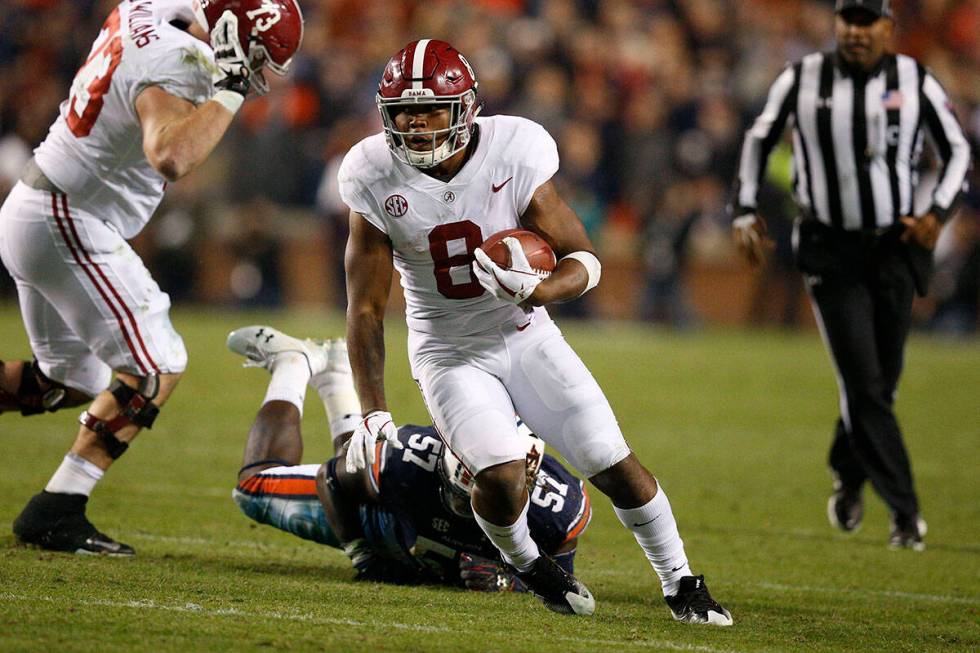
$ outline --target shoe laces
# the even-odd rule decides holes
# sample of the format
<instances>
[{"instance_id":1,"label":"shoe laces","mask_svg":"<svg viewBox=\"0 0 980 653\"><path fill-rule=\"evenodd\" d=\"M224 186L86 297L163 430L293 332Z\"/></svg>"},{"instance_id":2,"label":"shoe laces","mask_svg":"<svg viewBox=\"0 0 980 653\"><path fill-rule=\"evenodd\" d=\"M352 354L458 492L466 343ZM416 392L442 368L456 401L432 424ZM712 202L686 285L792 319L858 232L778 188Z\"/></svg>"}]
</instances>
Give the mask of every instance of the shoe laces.
<instances>
[{"instance_id":1,"label":"shoe laces","mask_svg":"<svg viewBox=\"0 0 980 653\"><path fill-rule=\"evenodd\" d=\"M702 577L696 577L697 584L695 588L686 594L684 598L685 607L694 612L700 613L712 610L720 613L722 611L721 607L710 595L704 582Z\"/></svg>"}]
</instances>

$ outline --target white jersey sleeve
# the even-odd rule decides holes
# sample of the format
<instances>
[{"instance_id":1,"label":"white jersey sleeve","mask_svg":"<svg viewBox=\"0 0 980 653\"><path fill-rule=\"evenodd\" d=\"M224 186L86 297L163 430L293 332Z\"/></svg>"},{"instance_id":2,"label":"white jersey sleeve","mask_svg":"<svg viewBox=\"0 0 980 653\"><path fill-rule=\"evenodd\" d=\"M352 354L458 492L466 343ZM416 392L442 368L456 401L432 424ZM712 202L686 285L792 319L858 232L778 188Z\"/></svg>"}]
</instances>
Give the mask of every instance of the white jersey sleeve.
<instances>
[{"instance_id":1,"label":"white jersey sleeve","mask_svg":"<svg viewBox=\"0 0 980 653\"><path fill-rule=\"evenodd\" d=\"M141 92L151 86L155 86L169 94L186 100L197 106L209 100L213 94L213 77L218 72L210 49L192 41L187 41L182 47L160 48L159 56L143 58L143 69L136 82L130 87L133 105Z\"/></svg>"},{"instance_id":2,"label":"white jersey sleeve","mask_svg":"<svg viewBox=\"0 0 980 653\"><path fill-rule=\"evenodd\" d=\"M496 116L497 121L508 125L511 129L496 129L502 140L500 157L511 164L515 172L513 182L515 186L514 190L518 212L522 215L526 210L535 191L543 184L553 177L559 169L559 158L557 145L546 129L539 124L526 119L503 116Z\"/></svg>"},{"instance_id":3,"label":"white jersey sleeve","mask_svg":"<svg viewBox=\"0 0 980 653\"><path fill-rule=\"evenodd\" d=\"M352 148L344 158L338 171L338 190L343 201L351 210L361 214L374 226L385 233L389 233L381 204L375 200L375 192L392 169L391 156L382 134L378 134L363 140Z\"/></svg>"}]
</instances>

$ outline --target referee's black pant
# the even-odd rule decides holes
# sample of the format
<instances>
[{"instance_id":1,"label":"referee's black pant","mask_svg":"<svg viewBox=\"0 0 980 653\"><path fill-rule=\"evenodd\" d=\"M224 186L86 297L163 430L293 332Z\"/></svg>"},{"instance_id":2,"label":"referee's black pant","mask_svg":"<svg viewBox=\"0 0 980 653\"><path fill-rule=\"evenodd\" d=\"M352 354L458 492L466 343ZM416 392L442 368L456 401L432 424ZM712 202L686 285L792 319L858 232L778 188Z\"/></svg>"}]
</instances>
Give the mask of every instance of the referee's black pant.
<instances>
[{"instance_id":1,"label":"referee's black pant","mask_svg":"<svg viewBox=\"0 0 980 653\"><path fill-rule=\"evenodd\" d=\"M916 279L908 246L900 241L900 228L874 234L835 229L812 220L804 220L797 224L796 252L797 264L805 278L815 315L837 371L841 411L829 457L829 464L847 490L857 491L868 480L899 518L911 518L919 513L909 458L893 408L894 396L903 365L904 347L911 320L911 306L916 287Z\"/></svg>"}]
</instances>

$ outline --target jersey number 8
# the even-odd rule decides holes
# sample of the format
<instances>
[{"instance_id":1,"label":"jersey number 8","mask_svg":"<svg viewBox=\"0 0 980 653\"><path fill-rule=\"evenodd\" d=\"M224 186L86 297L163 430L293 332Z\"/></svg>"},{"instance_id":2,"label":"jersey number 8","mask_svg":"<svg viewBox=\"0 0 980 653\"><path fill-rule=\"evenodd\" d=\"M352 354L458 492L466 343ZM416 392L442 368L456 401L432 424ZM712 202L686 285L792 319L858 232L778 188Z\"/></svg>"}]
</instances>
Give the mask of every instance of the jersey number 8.
<instances>
[{"instance_id":1,"label":"jersey number 8","mask_svg":"<svg viewBox=\"0 0 980 653\"><path fill-rule=\"evenodd\" d=\"M470 299L482 295L485 291L476 278L470 266L473 260L473 252L483 241L482 231L478 225L468 219L438 226L429 232L429 249L433 262L437 288L440 294L450 299ZM453 267L464 272L467 280L462 283L456 283L452 274ZM454 249L461 250L450 253L450 242L463 244L462 249L457 245Z\"/></svg>"}]
</instances>

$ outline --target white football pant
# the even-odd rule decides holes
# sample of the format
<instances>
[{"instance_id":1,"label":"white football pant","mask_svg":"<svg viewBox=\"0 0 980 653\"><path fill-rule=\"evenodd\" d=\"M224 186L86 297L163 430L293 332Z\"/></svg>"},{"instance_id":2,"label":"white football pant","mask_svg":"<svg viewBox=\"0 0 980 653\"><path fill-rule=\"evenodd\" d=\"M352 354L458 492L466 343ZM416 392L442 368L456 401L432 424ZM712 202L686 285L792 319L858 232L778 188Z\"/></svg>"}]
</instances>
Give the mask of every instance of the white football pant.
<instances>
[{"instance_id":1,"label":"white football pant","mask_svg":"<svg viewBox=\"0 0 980 653\"><path fill-rule=\"evenodd\" d=\"M169 320L170 296L162 292L130 245L112 227L95 216L73 208L66 195L37 190L18 182L0 209L0 257L16 283L22 316L33 352L47 377L94 396L109 386L113 369L139 376L184 371L188 357L183 342Z\"/></svg>"},{"instance_id":2,"label":"white football pant","mask_svg":"<svg viewBox=\"0 0 980 653\"><path fill-rule=\"evenodd\" d=\"M429 411L446 444L473 474L492 466L525 457L524 444L516 435L515 411L528 426L588 478L623 460L630 452L610 406L597 382L544 310L536 310L530 323L522 330L507 324L482 334L448 337L409 331L409 352L414 376L419 384Z\"/></svg>"}]
</instances>

